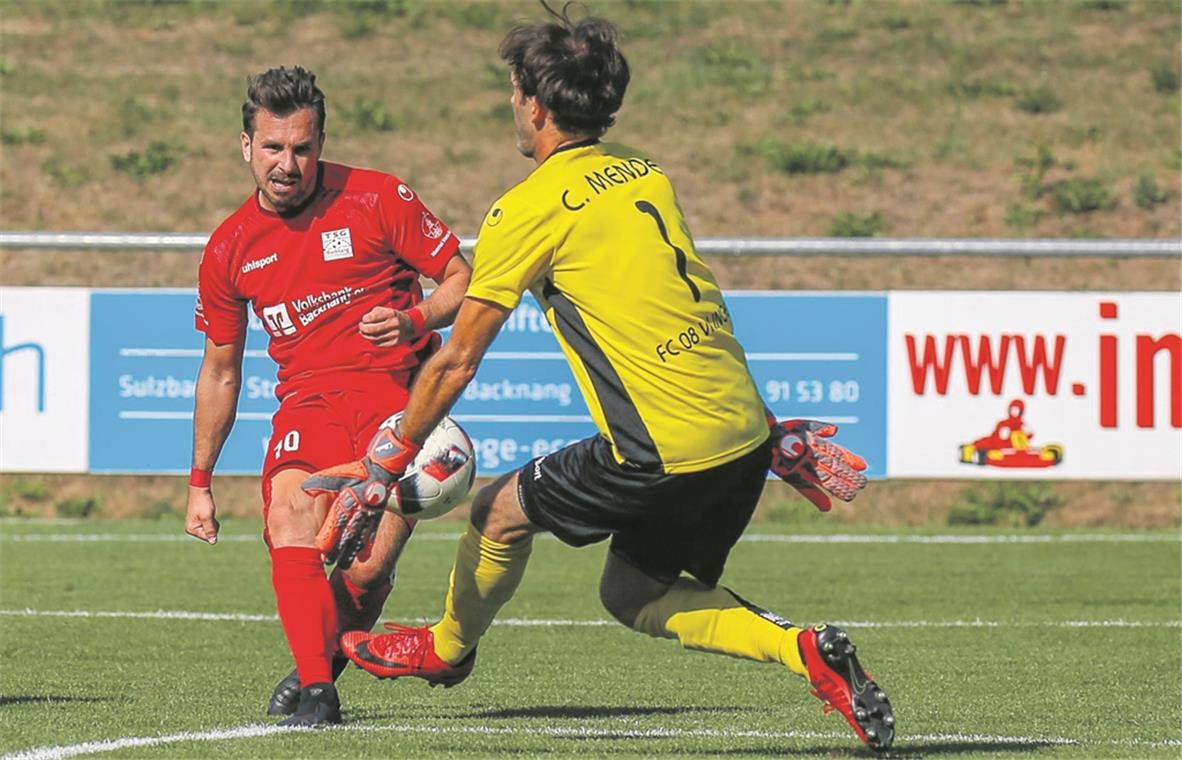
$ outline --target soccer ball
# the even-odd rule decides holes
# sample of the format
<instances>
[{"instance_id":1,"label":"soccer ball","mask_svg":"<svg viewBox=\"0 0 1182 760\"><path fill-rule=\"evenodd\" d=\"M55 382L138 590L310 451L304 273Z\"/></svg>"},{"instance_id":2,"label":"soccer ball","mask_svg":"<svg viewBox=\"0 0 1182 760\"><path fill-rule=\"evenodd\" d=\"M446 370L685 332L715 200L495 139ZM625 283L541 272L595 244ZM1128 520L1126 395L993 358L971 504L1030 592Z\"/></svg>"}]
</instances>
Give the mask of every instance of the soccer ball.
<instances>
[{"instance_id":1,"label":"soccer ball","mask_svg":"<svg viewBox=\"0 0 1182 760\"><path fill-rule=\"evenodd\" d=\"M420 520L434 519L448 513L458 505L470 491L474 481L476 468L473 445L464 430L451 417L445 417L427 438L414 461L391 492L386 505L387 509ZM382 427L393 428L402 416L401 411L383 422Z\"/></svg>"}]
</instances>

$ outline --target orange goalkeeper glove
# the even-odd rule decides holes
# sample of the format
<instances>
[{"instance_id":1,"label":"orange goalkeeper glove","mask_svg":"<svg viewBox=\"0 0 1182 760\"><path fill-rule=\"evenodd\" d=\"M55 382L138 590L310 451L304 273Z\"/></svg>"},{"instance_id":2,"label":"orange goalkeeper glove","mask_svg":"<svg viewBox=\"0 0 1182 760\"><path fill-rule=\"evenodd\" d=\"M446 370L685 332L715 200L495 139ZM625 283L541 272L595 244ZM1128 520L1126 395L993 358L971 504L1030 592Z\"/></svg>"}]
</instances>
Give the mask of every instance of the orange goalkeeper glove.
<instances>
[{"instance_id":1,"label":"orange goalkeeper glove","mask_svg":"<svg viewBox=\"0 0 1182 760\"><path fill-rule=\"evenodd\" d=\"M365 457L357 461L319 471L305 479L301 487L310 494L332 493L336 496L316 537L316 545L329 565L334 562L343 569L348 568L371 544L390 496L396 489L396 483L413 462L421 445L401 439L393 428L382 426L371 440Z\"/></svg>"},{"instance_id":2,"label":"orange goalkeeper glove","mask_svg":"<svg viewBox=\"0 0 1182 760\"><path fill-rule=\"evenodd\" d=\"M867 484L867 478L862 473L867 467L865 460L841 446L828 440L836 433L838 426L820 421L795 419L778 422L769 413L768 420L771 429L773 455L770 470L797 490L823 512L831 510L830 494L844 501L851 501Z\"/></svg>"}]
</instances>

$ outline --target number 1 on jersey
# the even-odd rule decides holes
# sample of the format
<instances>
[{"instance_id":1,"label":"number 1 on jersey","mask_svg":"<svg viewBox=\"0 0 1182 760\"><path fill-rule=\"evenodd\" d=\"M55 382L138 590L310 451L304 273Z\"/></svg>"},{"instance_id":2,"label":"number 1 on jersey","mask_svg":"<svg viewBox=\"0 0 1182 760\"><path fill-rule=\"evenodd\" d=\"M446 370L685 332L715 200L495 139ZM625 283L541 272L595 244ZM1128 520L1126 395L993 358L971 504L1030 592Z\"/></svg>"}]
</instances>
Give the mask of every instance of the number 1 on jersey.
<instances>
[{"instance_id":1,"label":"number 1 on jersey","mask_svg":"<svg viewBox=\"0 0 1182 760\"><path fill-rule=\"evenodd\" d=\"M672 243L668 235L664 221L657 209L648 201L640 200L635 203L636 208L641 212L652 217L664 242L674 251L678 274L688 287L695 302L700 302L701 298L700 290L690 278L687 271L688 259L684 251Z\"/></svg>"}]
</instances>

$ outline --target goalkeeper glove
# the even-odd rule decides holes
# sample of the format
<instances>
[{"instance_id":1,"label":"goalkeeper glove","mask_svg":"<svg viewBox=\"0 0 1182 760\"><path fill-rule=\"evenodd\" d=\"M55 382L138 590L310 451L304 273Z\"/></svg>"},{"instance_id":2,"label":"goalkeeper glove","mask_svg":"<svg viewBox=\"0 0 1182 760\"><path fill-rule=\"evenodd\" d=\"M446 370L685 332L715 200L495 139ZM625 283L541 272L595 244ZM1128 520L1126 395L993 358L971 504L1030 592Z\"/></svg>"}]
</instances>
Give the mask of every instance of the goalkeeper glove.
<instances>
[{"instance_id":1,"label":"goalkeeper glove","mask_svg":"<svg viewBox=\"0 0 1182 760\"><path fill-rule=\"evenodd\" d=\"M769 470L799 491L823 513L831 509L830 494L848 503L867 485L867 478L862 473L868 466L863 458L828 440L837 432L837 425L813 420L787 420L779 423L768 413L768 421L772 434L772 462Z\"/></svg>"},{"instance_id":2,"label":"goalkeeper glove","mask_svg":"<svg viewBox=\"0 0 1182 760\"><path fill-rule=\"evenodd\" d=\"M421 448L419 444L402 439L394 428L381 427L370 441L366 456L357 461L319 471L305 479L301 487L310 494L333 493L335 498L316 537L316 545L328 564L334 563L346 570L371 544L390 496L396 491L396 483L412 463Z\"/></svg>"}]
</instances>

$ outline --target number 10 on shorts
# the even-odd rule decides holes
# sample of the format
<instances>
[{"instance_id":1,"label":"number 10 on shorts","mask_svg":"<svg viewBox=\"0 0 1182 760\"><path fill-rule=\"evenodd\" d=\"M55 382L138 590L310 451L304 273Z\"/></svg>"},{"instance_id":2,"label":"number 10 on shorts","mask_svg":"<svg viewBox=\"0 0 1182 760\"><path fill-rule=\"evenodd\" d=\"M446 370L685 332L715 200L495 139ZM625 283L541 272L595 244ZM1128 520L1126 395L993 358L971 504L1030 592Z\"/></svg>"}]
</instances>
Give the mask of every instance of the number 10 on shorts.
<instances>
[{"instance_id":1,"label":"number 10 on shorts","mask_svg":"<svg viewBox=\"0 0 1182 760\"><path fill-rule=\"evenodd\" d=\"M274 458L279 459L284 452L293 452L298 451L300 444L300 435L298 430L291 430L285 434L282 438L277 441L274 447Z\"/></svg>"}]
</instances>

